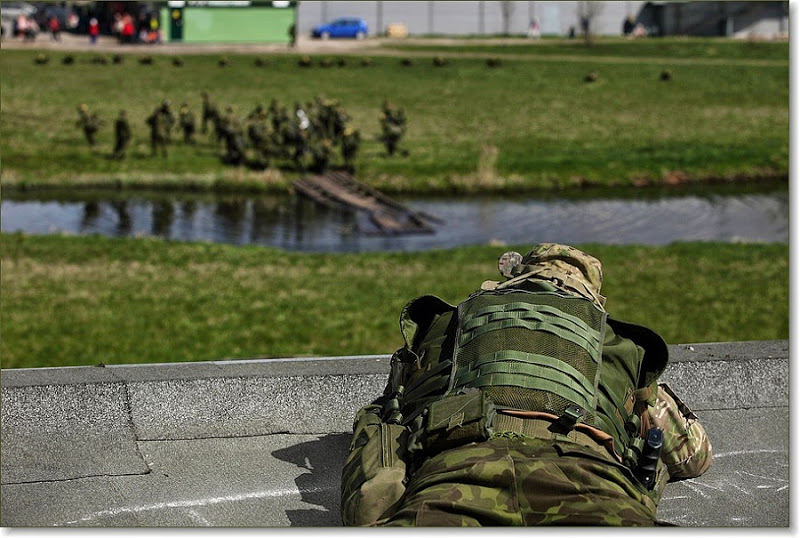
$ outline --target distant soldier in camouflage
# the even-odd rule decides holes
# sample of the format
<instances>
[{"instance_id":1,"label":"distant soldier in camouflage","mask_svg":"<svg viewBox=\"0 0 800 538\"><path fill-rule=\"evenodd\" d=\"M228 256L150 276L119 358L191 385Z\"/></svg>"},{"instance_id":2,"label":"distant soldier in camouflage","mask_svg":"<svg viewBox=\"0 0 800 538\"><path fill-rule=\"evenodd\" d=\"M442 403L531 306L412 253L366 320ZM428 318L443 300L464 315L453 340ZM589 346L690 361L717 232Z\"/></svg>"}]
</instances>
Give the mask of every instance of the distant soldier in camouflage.
<instances>
[{"instance_id":1,"label":"distant soldier in camouflage","mask_svg":"<svg viewBox=\"0 0 800 538\"><path fill-rule=\"evenodd\" d=\"M76 125L81 128L90 146L94 146L96 142L96 134L102 123L97 114L89 112L88 104L82 103L76 108L79 116Z\"/></svg>"},{"instance_id":2,"label":"distant soldier in camouflage","mask_svg":"<svg viewBox=\"0 0 800 538\"><path fill-rule=\"evenodd\" d=\"M327 170L334 150L331 140L327 138L314 140L310 145L310 150L312 162L310 169L316 173L321 174Z\"/></svg>"},{"instance_id":3,"label":"distant soldier in camouflage","mask_svg":"<svg viewBox=\"0 0 800 538\"><path fill-rule=\"evenodd\" d=\"M345 164L345 169L352 174L355 170L355 158L360 145L360 134L358 130L351 127L348 127L344 129L341 140L341 148L342 154Z\"/></svg>"},{"instance_id":4,"label":"distant soldier in camouflage","mask_svg":"<svg viewBox=\"0 0 800 538\"><path fill-rule=\"evenodd\" d=\"M218 116L220 115L217 107L210 98L207 91L201 91L202 103L202 109L201 132L204 134L208 133L207 128L209 121L213 127Z\"/></svg>"},{"instance_id":5,"label":"distant soldier in camouflage","mask_svg":"<svg viewBox=\"0 0 800 538\"><path fill-rule=\"evenodd\" d=\"M247 136L252 147L257 148L261 147L264 144L268 137L267 113L259 104L259 109L255 110L248 115L247 120Z\"/></svg>"},{"instance_id":6,"label":"distant soldier in camouflage","mask_svg":"<svg viewBox=\"0 0 800 538\"><path fill-rule=\"evenodd\" d=\"M223 157L224 162L230 164L243 164L245 157L245 133L234 106L228 106L221 121L221 130L224 137L226 153Z\"/></svg>"},{"instance_id":7,"label":"distant soldier in camouflage","mask_svg":"<svg viewBox=\"0 0 800 538\"><path fill-rule=\"evenodd\" d=\"M278 150L274 141L274 135L271 131L267 118L267 111L262 109L256 116L248 118L247 133L248 138L256 156L255 161L260 167L265 168L271 163L272 158L278 155Z\"/></svg>"},{"instance_id":8,"label":"distant soldier in camouflage","mask_svg":"<svg viewBox=\"0 0 800 538\"><path fill-rule=\"evenodd\" d=\"M150 129L151 156L155 156L159 151L164 158L168 156L167 146L169 141L168 134L168 119L164 111L163 106L158 106L146 120L146 122Z\"/></svg>"},{"instance_id":9,"label":"distant soldier in camouflage","mask_svg":"<svg viewBox=\"0 0 800 538\"><path fill-rule=\"evenodd\" d=\"M171 135L172 129L177 122L175 115L172 111L171 106L171 102L167 99L162 102L161 108L161 112L165 127L166 141L167 144L171 143Z\"/></svg>"},{"instance_id":10,"label":"distant soldier in camouflage","mask_svg":"<svg viewBox=\"0 0 800 538\"><path fill-rule=\"evenodd\" d=\"M381 127L381 138L387 150L389 156L394 155L398 148L399 143L406 130L406 117L403 109L394 107L390 102L384 101L379 119Z\"/></svg>"},{"instance_id":11,"label":"distant soldier in camouflage","mask_svg":"<svg viewBox=\"0 0 800 538\"><path fill-rule=\"evenodd\" d=\"M415 526L556 525L657 525L657 506L667 482L697 477L711 466L711 446L702 424L668 386L657 381L668 363L668 349L662 338L648 329L608 317L601 289L602 271L599 260L569 246L548 243L537 245L524 256L512 251L501 256L498 266L505 282L487 281L457 308L430 294L410 301L401 313L401 331L406 344L393 355L385 394L357 412L349 455L342 474L342 518L345 525Z\"/></svg>"},{"instance_id":12,"label":"distant soldier in camouflage","mask_svg":"<svg viewBox=\"0 0 800 538\"><path fill-rule=\"evenodd\" d=\"M191 145L195 144L194 136L196 129L195 115L190 109L188 103L183 103L179 113L179 122L184 135L184 143Z\"/></svg>"},{"instance_id":13,"label":"distant soldier in camouflage","mask_svg":"<svg viewBox=\"0 0 800 538\"><path fill-rule=\"evenodd\" d=\"M124 158L126 150L131 138L131 129L127 118L127 114L125 110L121 110L118 117L115 122L114 126L115 142L112 158L119 159Z\"/></svg>"}]
</instances>

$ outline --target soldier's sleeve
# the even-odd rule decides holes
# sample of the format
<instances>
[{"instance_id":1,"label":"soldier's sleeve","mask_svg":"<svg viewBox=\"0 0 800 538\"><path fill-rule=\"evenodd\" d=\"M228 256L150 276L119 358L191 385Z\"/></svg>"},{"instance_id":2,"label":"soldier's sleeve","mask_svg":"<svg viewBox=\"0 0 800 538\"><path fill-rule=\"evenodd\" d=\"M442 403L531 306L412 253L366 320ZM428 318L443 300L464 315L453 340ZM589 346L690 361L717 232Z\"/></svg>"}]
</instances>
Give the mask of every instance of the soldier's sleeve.
<instances>
[{"instance_id":1,"label":"soldier's sleeve","mask_svg":"<svg viewBox=\"0 0 800 538\"><path fill-rule=\"evenodd\" d=\"M661 458L667 467L671 481L693 478L702 475L710 466L712 462L712 446L704 428L696 416L674 393L667 384L659 383L655 405L648 406L647 412L652 426L659 427L663 432L663 445Z\"/></svg>"}]
</instances>

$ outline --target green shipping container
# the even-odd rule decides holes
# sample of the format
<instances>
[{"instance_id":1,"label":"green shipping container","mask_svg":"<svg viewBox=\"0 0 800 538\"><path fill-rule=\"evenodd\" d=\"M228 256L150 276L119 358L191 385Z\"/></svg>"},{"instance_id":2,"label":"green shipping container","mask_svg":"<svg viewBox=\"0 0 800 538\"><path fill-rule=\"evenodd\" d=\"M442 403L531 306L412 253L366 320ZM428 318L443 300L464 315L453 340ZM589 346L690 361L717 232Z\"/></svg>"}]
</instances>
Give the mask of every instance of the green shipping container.
<instances>
[{"instance_id":1,"label":"green shipping container","mask_svg":"<svg viewBox=\"0 0 800 538\"><path fill-rule=\"evenodd\" d=\"M160 18L165 40L171 42L201 43L290 43L290 28L295 22L295 6L282 8L256 6L238 7L209 7L193 6L188 2L182 7L166 7L161 9Z\"/></svg>"}]
</instances>

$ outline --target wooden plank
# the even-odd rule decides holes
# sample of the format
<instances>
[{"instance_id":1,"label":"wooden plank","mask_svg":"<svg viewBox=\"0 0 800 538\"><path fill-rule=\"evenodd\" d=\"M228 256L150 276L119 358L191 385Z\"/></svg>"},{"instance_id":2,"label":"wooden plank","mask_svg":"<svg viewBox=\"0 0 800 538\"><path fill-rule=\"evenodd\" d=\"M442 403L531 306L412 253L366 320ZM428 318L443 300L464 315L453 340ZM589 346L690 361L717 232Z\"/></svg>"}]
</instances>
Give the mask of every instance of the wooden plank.
<instances>
[{"instance_id":1,"label":"wooden plank","mask_svg":"<svg viewBox=\"0 0 800 538\"><path fill-rule=\"evenodd\" d=\"M354 179L346 172L336 171L323 175L307 176L292 183L295 189L315 202L333 207L365 212L381 233L389 234L412 233L434 233L429 222L443 222L434 216L411 210L377 190Z\"/></svg>"}]
</instances>

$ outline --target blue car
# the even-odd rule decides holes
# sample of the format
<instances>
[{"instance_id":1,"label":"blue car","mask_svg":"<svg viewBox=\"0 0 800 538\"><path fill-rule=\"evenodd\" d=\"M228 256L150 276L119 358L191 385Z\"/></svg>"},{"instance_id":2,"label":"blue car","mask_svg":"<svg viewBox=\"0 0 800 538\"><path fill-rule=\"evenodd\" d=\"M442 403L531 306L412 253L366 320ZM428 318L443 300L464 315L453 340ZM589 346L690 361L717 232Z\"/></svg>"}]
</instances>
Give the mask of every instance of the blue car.
<instances>
[{"instance_id":1,"label":"blue car","mask_svg":"<svg viewBox=\"0 0 800 538\"><path fill-rule=\"evenodd\" d=\"M346 17L342 17L325 24L319 25L312 29L312 36L316 38L326 39L333 38L348 38L363 39L368 34L368 29L366 21L360 18Z\"/></svg>"}]
</instances>

